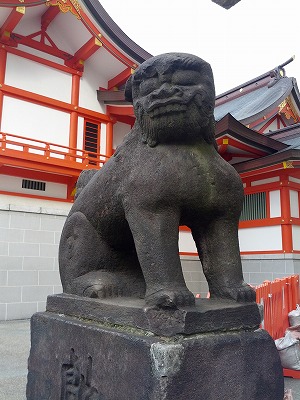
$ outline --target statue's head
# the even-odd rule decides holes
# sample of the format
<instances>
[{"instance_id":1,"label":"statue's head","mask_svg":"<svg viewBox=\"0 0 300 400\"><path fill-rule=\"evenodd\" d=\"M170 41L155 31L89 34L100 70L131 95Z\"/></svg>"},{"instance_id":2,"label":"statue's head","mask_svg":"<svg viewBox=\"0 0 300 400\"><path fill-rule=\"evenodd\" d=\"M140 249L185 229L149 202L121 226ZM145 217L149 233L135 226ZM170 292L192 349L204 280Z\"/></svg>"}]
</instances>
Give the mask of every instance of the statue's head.
<instances>
[{"instance_id":1,"label":"statue's head","mask_svg":"<svg viewBox=\"0 0 300 400\"><path fill-rule=\"evenodd\" d=\"M132 101L137 121L141 128L144 141L153 146L160 142L181 141L202 136L208 143L214 143L214 120L213 116L215 97L213 74L210 65L199 57L184 53L167 53L149 59L140 65L129 79L126 85L125 94L126 100Z\"/></svg>"}]
</instances>

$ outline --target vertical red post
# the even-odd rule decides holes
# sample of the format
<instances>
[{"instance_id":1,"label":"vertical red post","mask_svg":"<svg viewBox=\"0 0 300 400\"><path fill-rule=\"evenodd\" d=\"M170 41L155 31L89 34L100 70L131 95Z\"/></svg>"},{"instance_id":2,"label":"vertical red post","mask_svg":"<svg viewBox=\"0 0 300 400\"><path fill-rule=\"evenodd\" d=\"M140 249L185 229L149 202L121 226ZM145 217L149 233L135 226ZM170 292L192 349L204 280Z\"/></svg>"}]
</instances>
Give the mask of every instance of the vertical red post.
<instances>
[{"instance_id":1,"label":"vertical red post","mask_svg":"<svg viewBox=\"0 0 300 400\"><path fill-rule=\"evenodd\" d=\"M112 122L108 122L106 126L106 154L107 160L112 156L113 152L113 124Z\"/></svg>"},{"instance_id":2,"label":"vertical red post","mask_svg":"<svg viewBox=\"0 0 300 400\"><path fill-rule=\"evenodd\" d=\"M292 229L291 218L290 199L290 195L289 188L288 186L283 184L283 185L280 192L281 194L280 198L281 200L281 206L282 226L281 224L282 230L282 238L283 252L286 253L292 253L293 251L293 246Z\"/></svg>"},{"instance_id":3,"label":"vertical red post","mask_svg":"<svg viewBox=\"0 0 300 400\"><path fill-rule=\"evenodd\" d=\"M72 78L71 103L75 110L71 112L70 117L69 141L69 147L74 148L78 147L77 146L77 142L78 120L78 113L77 111L79 103L79 94L80 80L80 76L73 73ZM71 153L75 154L75 150L71 150Z\"/></svg>"},{"instance_id":4,"label":"vertical red post","mask_svg":"<svg viewBox=\"0 0 300 400\"><path fill-rule=\"evenodd\" d=\"M5 80L6 65L7 59L7 52L4 45L3 44L1 48L0 46L0 131L1 129L1 125L3 109L3 98L2 85L4 84Z\"/></svg>"}]
</instances>

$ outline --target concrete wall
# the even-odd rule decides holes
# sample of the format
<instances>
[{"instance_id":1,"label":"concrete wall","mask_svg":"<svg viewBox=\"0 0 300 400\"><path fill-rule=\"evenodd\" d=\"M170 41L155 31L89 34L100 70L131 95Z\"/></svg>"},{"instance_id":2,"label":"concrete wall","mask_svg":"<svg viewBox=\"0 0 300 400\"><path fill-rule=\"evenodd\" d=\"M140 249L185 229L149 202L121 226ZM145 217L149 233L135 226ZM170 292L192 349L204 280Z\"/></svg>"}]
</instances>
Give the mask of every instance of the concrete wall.
<instances>
[{"instance_id":1,"label":"concrete wall","mask_svg":"<svg viewBox=\"0 0 300 400\"><path fill-rule=\"evenodd\" d=\"M244 276L245 280L253 285L260 285L263 281L268 280L272 281L278 278L281 278L295 274L300 274L300 254L261 254L259 255L252 255L242 256L242 261Z\"/></svg>"},{"instance_id":2,"label":"concrete wall","mask_svg":"<svg viewBox=\"0 0 300 400\"><path fill-rule=\"evenodd\" d=\"M69 207L55 209L51 203L39 201L43 206L33 205L3 204L3 200L0 204L0 320L27 318L37 311L44 311L47 295L62 292L58 268L57 258L60 235Z\"/></svg>"},{"instance_id":3,"label":"concrete wall","mask_svg":"<svg viewBox=\"0 0 300 400\"><path fill-rule=\"evenodd\" d=\"M251 285L256 286L262 283L266 280L272 281L278 278L286 277L295 274L300 274L300 254L261 254L257 255L245 255L241 256L242 261L243 273L245 281ZM199 293L202 297L206 297L208 289L207 283L204 274L203 275L201 264L197 257L181 257L182 265L185 278L187 285L192 292L196 294Z\"/></svg>"}]
</instances>

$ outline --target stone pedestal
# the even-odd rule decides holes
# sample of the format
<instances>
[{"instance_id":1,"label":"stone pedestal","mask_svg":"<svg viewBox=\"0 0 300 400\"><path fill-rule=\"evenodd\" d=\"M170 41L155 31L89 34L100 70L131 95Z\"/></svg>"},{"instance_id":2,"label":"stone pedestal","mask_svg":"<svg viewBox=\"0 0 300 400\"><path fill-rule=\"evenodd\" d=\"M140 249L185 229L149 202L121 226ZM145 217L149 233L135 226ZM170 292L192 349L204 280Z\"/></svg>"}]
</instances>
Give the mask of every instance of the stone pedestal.
<instances>
[{"instance_id":1,"label":"stone pedestal","mask_svg":"<svg viewBox=\"0 0 300 400\"><path fill-rule=\"evenodd\" d=\"M27 390L27 400L230 400L283 400L283 380L281 364L273 341L265 331L253 329L246 330L242 329L224 332L193 333L187 334L183 333L170 336L156 334L145 329L138 329L131 326L110 322L105 312L98 309L104 307L102 301L92 300L94 304L93 319L85 319L81 316L67 316L55 311L34 314L31 321L31 346ZM48 308L53 310L65 304L65 313L70 306L71 297L65 299L53 296L48 301ZM73 298L73 311L68 310L70 314L79 313L81 300L85 304L86 299ZM192 330L191 317L192 310L184 310L183 314L186 320L185 327ZM135 304L137 320L150 312ZM117 319L132 319L132 314L126 315L126 309L134 306L126 305ZM201 313L198 306L194 308L194 326L199 324ZM202 320L213 318L214 311L205 310L206 317L202 315ZM235 314L235 324L241 324L233 310L230 314ZM183 326L179 317L179 326Z\"/></svg>"}]
</instances>

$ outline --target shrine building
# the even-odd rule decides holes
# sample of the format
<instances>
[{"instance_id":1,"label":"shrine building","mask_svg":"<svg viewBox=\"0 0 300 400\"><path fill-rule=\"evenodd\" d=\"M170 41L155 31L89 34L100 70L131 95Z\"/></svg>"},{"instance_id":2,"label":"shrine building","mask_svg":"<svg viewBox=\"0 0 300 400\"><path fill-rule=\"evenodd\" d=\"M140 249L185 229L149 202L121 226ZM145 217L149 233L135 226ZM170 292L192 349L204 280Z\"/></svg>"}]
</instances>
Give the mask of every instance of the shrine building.
<instances>
[{"instance_id":1,"label":"shrine building","mask_svg":"<svg viewBox=\"0 0 300 400\"><path fill-rule=\"evenodd\" d=\"M124 98L124 84L139 64L152 56L134 42L117 26L97 0L6 0L0 6L0 320L28 318L35 312L44 310L47 295L62 292L58 268L57 254L61 230L74 199L76 180L83 169L99 169L112 155L124 136L133 126L135 119L132 107ZM244 207L240 222L239 237L245 280L255 286L263 281L300 272L300 228L299 205L300 177L300 97L295 78L286 77L284 67L286 63L242 85L216 97L216 138L220 155L234 166L242 178L245 191ZM187 285L195 293L207 294L207 286L190 232L186 227L181 227L179 234L179 249Z\"/></svg>"}]
</instances>

